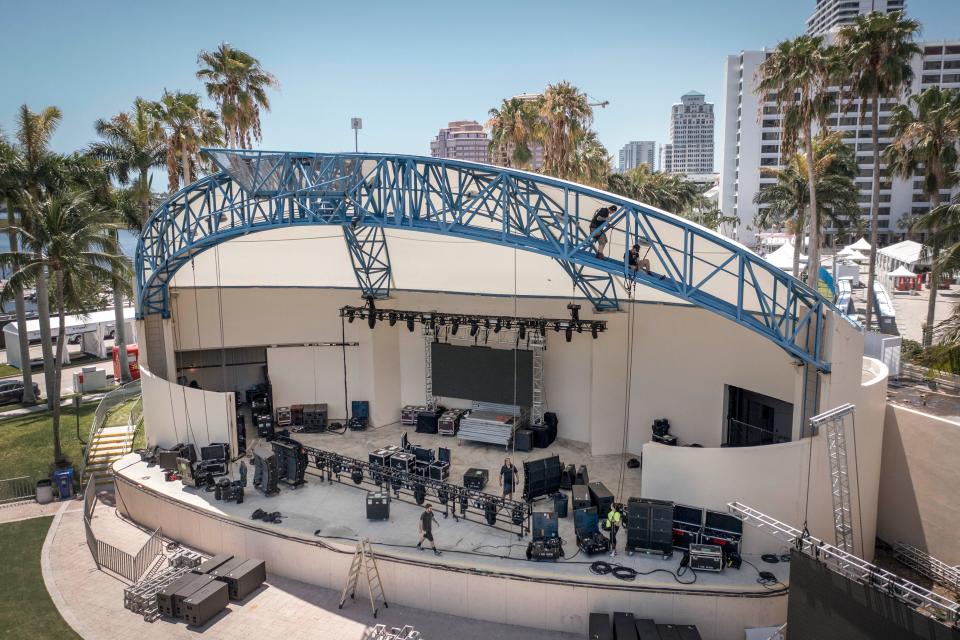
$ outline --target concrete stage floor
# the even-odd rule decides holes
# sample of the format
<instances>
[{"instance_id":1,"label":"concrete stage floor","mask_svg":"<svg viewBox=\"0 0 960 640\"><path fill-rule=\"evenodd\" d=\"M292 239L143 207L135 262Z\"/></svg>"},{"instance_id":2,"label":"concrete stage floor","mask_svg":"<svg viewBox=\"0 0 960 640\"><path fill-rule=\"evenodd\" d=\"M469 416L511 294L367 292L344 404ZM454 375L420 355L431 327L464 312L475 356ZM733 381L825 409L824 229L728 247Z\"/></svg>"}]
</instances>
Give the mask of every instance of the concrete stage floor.
<instances>
[{"instance_id":1,"label":"concrete stage floor","mask_svg":"<svg viewBox=\"0 0 960 640\"><path fill-rule=\"evenodd\" d=\"M558 562L527 562L525 553L529 537L519 540L516 535L474 521L445 519L435 505L439 524L434 533L441 556L413 548L418 539L417 521L423 507L393 499L389 521L367 521L365 510L365 490L350 483L328 485L318 477L307 475L307 484L293 490L281 484L280 494L268 498L252 487L252 468L244 502L240 505L215 501L213 493L184 487L181 482L165 482L160 468L142 463L134 454L115 464L118 473L168 497L238 519L250 525L310 539L320 538L335 545L352 546L358 537L369 537L379 554L454 567L538 579L571 581L586 585L597 584L644 589L750 593L766 593L783 588L779 585L769 588L757 584L757 571L745 563L740 571L728 569L719 574L697 571L694 584L680 584L674 577L683 554L676 552L670 560L638 554L631 557L622 552L627 533L622 530L618 536L620 552L615 561L645 574L628 584L611 576L596 576L588 570L592 560L611 560L607 555L585 557L576 547L572 515L559 521L560 536L564 541L565 559ZM412 443L429 447L445 446L452 449L451 483L461 484L464 471L470 467L488 468L492 475L499 470L506 452L499 446L458 442L458 438L415 433L413 429L396 424L362 432L311 434L293 434L301 443L365 460L369 451L391 444L398 444L404 430ZM522 474L522 461L557 454L564 464L587 465L590 479L603 481L616 495L620 470L620 455L590 456L587 445L559 439L548 448L512 455ZM789 584L789 564L768 565L745 548L744 558L762 569L774 573L784 586ZM639 494L640 469L625 469L622 499ZM284 515L281 524L267 524L249 519L257 508ZM500 491L494 476L484 491L498 495ZM688 583L695 577L689 571L679 580Z\"/></svg>"}]
</instances>

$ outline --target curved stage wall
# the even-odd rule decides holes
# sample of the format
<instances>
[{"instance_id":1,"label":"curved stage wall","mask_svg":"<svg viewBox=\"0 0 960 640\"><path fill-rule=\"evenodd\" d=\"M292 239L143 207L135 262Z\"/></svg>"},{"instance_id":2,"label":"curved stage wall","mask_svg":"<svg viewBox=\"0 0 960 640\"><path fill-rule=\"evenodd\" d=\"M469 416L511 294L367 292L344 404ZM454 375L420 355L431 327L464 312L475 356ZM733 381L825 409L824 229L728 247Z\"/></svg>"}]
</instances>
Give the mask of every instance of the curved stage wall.
<instances>
[{"instance_id":1,"label":"curved stage wall","mask_svg":"<svg viewBox=\"0 0 960 640\"><path fill-rule=\"evenodd\" d=\"M608 584L597 584L584 566L572 567L562 580L531 562L516 561L509 571L482 564L482 560L459 559L446 553L438 563L431 555L377 550L378 566L388 601L436 612L516 625L585 635L590 612L627 611L665 623L696 624L705 640L742 640L744 628L779 625L786 619L788 590L768 590L750 580L744 585L709 586L699 584L688 587L640 578L632 584L608 577ZM301 535L281 525L271 526L223 513L217 503L176 498L181 484L143 479L149 472L132 455L115 463L117 506L123 514L145 527L163 529L163 534L208 554L225 553L264 559L270 573L340 591L347 577L354 547L350 543L342 544ZM353 608L368 606L362 586Z\"/></svg>"}]
</instances>

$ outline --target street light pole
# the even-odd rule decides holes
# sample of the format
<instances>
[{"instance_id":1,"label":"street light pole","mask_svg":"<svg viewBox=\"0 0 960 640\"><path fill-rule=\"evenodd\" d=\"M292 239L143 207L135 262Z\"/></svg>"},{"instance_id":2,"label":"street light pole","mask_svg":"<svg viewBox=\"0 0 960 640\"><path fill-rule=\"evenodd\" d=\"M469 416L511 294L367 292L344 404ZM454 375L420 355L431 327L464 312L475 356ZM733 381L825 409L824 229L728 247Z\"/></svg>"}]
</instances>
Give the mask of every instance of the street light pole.
<instances>
[{"instance_id":1,"label":"street light pole","mask_svg":"<svg viewBox=\"0 0 960 640\"><path fill-rule=\"evenodd\" d=\"M355 152L358 152L358 132L362 127L362 119L358 117L352 117L351 120L351 127L354 131L355 137Z\"/></svg>"}]
</instances>

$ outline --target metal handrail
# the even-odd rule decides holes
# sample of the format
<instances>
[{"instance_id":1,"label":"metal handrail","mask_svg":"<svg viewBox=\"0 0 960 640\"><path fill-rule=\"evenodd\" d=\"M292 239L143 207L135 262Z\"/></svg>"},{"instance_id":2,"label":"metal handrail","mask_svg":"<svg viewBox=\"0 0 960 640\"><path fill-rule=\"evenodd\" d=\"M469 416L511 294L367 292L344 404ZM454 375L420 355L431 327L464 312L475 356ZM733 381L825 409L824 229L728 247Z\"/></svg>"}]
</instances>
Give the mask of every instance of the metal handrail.
<instances>
[{"instance_id":1,"label":"metal handrail","mask_svg":"<svg viewBox=\"0 0 960 640\"><path fill-rule=\"evenodd\" d=\"M142 393L140 380L135 380L109 392L100 400L89 429L82 463L80 467L79 474L81 482L89 462L90 453L94 440L104 426L110 411L127 399ZM128 423L129 427L135 425L142 411L142 397L132 411ZM137 417L134 421L134 411L137 411Z\"/></svg>"},{"instance_id":2,"label":"metal handrail","mask_svg":"<svg viewBox=\"0 0 960 640\"><path fill-rule=\"evenodd\" d=\"M36 493L36 486L32 476L22 476L6 479L0 479L0 505L10 504L35 497Z\"/></svg>"},{"instance_id":3,"label":"metal handrail","mask_svg":"<svg viewBox=\"0 0 960 640\"><path fill-rule=\"evenodd\" d=\"M778 444L792 441L791 439L766 430L760 427L732 418L728 418L728 442L730 426L735 425L738 427L747 429L753 432L759 432L762 438L769 438L772 442L759 442L755 444L742 445L745 446L761 446L771 444Z\"/></svg>"}]
</instances>

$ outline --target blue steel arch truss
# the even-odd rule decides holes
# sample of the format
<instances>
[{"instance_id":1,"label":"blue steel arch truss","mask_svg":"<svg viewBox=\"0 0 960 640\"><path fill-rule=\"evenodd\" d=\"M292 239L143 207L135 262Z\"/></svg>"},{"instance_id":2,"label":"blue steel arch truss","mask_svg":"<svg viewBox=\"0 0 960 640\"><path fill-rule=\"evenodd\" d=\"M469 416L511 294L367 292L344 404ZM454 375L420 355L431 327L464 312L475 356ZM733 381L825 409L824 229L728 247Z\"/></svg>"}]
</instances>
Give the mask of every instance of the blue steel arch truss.
<instances>
[{"instance_id":1,"label":"blue steel arch truss","mask_svg":"<svg viewBox=\"0 0 960 640\"><path fill-rule=\"evenodd\" d=\"M821 339L828 316L842 321L842 315L816 292L743 247L689 221L632 200L581 185L508 168L443 159L384 154L271 152L210 149L205 151L221 170L182 189L162 204L148 220L139 239L136 258L138 315L169 314L168 283L181 266L209 247L251 232L301 225L331 225L342 227L361 291L381 298L389 293L392 275L386 237L390 229L427 232L491 243L533 252L555 259L598 311L618 309L616 277L642 284L725 317L764 336L794 356L824 372L831 367L821 356ZM653 274L629 269L627 255L632 245L640 244ZM612 204L619 208L595 234L589 233L589 222L596 208ZM605 233L610 242L605 258L598 258L594 249L596 233Z\"/></svg>"}]
</instances>

